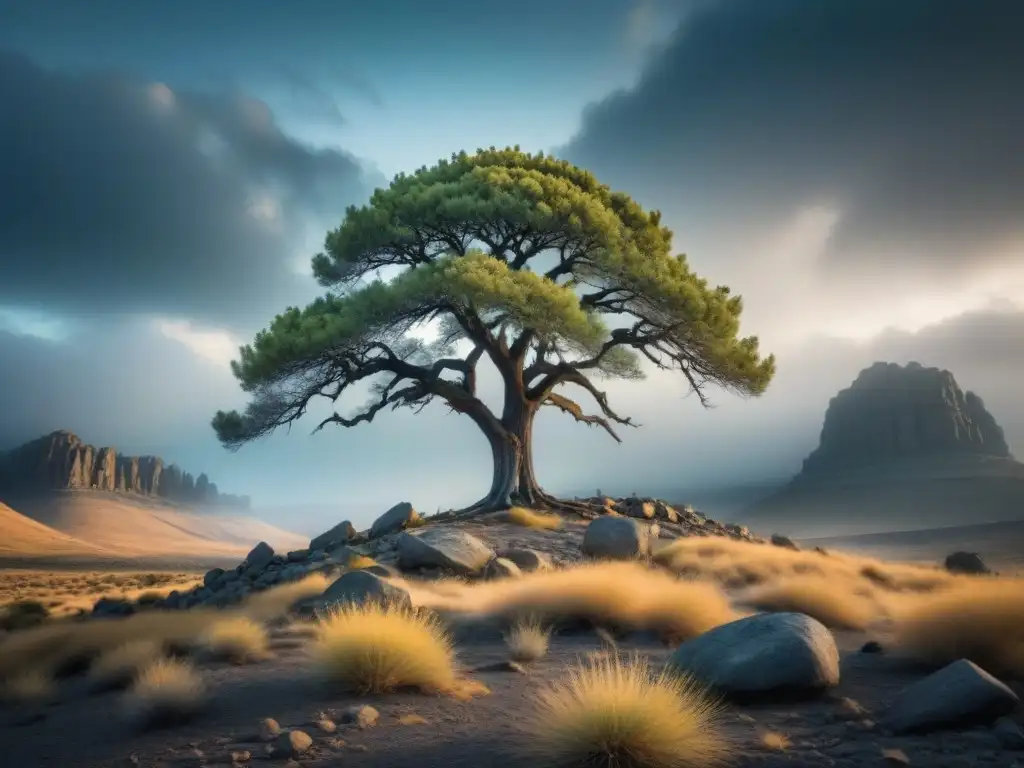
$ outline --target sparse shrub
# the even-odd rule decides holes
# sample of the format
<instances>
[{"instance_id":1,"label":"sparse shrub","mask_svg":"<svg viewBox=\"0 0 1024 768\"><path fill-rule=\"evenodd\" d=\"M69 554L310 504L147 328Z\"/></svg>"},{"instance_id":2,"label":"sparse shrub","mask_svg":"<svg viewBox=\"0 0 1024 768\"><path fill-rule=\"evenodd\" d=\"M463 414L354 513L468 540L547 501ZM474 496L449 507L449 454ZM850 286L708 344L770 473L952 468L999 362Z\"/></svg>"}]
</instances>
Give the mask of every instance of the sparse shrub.
<instances>
[{"instance_id":1,"label":"sparse shrub","mask_svg":"<svg viewBox=\"0 0 1024 768\"><path fill-rule=\"evenodd\" d=\"M370 601L363 604L346 603L332 610L320 624L313 646L313 653L323 675L330 681L349 691L357 693L380 693L402 688L412 688L427 692L454 692L458 687L453 646L450 637L434 613L416 611L397 603L381 603Z\"/></svg>"},{"instance_id":2,"label":"sparse shrub","mask_svg":"<svg viewBox=\"0 0 1024 768\"><path fill-rule=\"evenodd\" d=\"M554 530L561 528L563 524L562 518L555 514L543 513L529 508L516 506L509 509L503 516L507 522L531 529Z\"/></svg>"},{"instance_id":3,"label":"sparse shrub","mask_svg":"<svg viewBox=\"0 0 1024 768\"><path fill-rule=\"evenodd\" d=\"M183 660L161 659L152 663L141 671L126 696L126 704L129 715L140 725L146 727L156 727L175 724L188 720L200 712L205 702L205 688L202 679L189 662Z\"/></svg>"},{"instance_id":4,"label":"sparse shrub","mask_svg":"<svg viewBox=\"0 0 1024 768\"><path fill-rule=\"evenodd\" d=\"M245 616L234 616L216 622L207 627L200 637L198 643L201 653L210 658L229 661L238 664L242 664L263 659L268 655L268 634L263 625Z\"/></svg>"},{"instance_id":5,"label":"sparse shrub","mask_svg":"<svg viewBox=\"0 0 1024 768\"><path fill-rule=\"evenodd\" d=\"M529 750L540 764L552 766L581 765L626 768L706 768L722 764L730 746L717 722L718 703L689 679L664 672L653 674L646 659L636 657L627 663L610 654L595 654L539 693L537 709L529 728Z\"/></svg>"},{"instance_id":6,"label":"sparse shrub","mask_svg":"<svg viewBox=\"0 0 1024 768\"><path fill-rule=\"evenodd\" d=\"M351 555L345 563L345 567L351 570L356 570L370 567L376 564L376 562L373 558L357 553Z\"/></svg>"},{"instance_id":7,"label":"sparse shrub","mask_svg":"<svg viewBox=\"0 0 1024 768\"><path fill-rule=\"evenodd\" d=\"M100 655L89 668L89 677L94 690L102 690L123 688L131 684L141 671L163 656L164 648L160 642L148 639L127 642Z\"/></svg>"},{"instance_id":8,"label":"sparse shrub","mask_svg":"<svg viewBox=\"0 0 1024 768\"><path fill-rule=\"evenodd\" d=\"M551 632L535 619L526 619L515 623L506 635L506 641L509 648L511 660L519 662L532 662L541 658L547 653Z\"/></svg>"},{"instance_id":9,"label":"sparse shrub","mask_svg":"<svg viewBox=\"0 0 1024 768\"><path fill-rule=\"evenodd\" d=\"M764 611L804 613L833 629L862 630L881 617L881 607L861 591L851 589L849 585L826 580L820 577L795 576L780 579L751 589L738 597L740 604Z\"/></svg>"},{"instance_id":10,"label":"sparse shrub","mask_svg":"<svg viewBox=\"0 0 1024 768\"><path fill-rule=\"evenodd\" d=\"M285 615L299 601L322 594L329 585L330 581L326 575L318 572L309 575L301 580L280 585L268 590L251 595L244 603L242 607L243 612L252 619L260 621L270 621Z\"/></svg>"}]
</instances>

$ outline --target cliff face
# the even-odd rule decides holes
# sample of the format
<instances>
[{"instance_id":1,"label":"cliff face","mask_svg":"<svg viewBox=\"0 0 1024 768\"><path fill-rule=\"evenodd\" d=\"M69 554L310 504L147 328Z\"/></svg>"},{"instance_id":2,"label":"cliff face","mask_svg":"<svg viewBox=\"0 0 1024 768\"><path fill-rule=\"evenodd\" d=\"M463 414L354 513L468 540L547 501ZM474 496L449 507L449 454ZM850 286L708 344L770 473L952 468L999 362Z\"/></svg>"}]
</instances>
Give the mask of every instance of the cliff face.
<instances>
[{"instance_id":1,"label":"cliff face","mask_svg":"<svg viewBox=\"0 0 1024 768\"><path fill-rule=\"evenodd\" d=\"M802 475L886 464L898 459L966 455L1010 459L1011 455L1002 430L979 397L960 388L951 372L914 363L905 366L879 362L861 371L851 386L833 397L826 412L819 445L804 461Z\"/></svg>"},{"instance_id":2,"label":"cliff face","mask_svg":"<svg viewBox=\"0 0 1024 768\"><path fill-rule=\"evenodd\" d=\"M23 445L0 458L0 488L19 491L88 489L133 493L179 502L247 510L250 503L249 497L221 493L204 473L197 478L173 464L166 466L158 456L125 456L108 447L96 448L83 442L70 431L58 431Z\"/></svg>"}]
</instances>

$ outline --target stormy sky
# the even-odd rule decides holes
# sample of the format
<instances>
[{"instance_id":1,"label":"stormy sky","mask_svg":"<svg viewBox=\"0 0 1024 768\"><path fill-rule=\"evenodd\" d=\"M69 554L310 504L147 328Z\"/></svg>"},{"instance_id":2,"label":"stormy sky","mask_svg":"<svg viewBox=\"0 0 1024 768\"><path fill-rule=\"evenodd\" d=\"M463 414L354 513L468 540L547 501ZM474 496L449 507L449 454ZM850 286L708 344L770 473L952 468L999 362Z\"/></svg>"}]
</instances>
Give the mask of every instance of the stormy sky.
<instances>
[{"instance_id":1,"label":"stormy sky","mask_svg":"<svg viewBox=\"0 0 1024 768\"><path fill-rule=\"evenodd\" d=\"M89 442L160 455L208 475L225 491L250 494L287 526L316 527L311 505L349 510L363 519L404 498L428 511L474 501L490 485L489 453L475 426L438 406L380 417L371 425L310 435L310 422L232 454L219 447L208 424L213 411L245 404L226 363L275 313L318 295L308 267L325 231L385 180L465 148L511 144L558 153L661 211L697 272L745 296L744 328L778 356L780 373L764 397L745 401L720 393L707 411L671 376L605 386L613 403L642 424L619 445L557 413L543 413L535 436L539 478L550 490L565 493L640 491L674 496L785 478L814 446L829 397L878 359L946 367L987 402L1018 455L1024 453L1024 215L1024 47L1024 6L1012 0L528 0L516 3L221 0L216 3L115 0L0 1L0 448L57 428L71 428Z\"/></svg>"}]
</instances>

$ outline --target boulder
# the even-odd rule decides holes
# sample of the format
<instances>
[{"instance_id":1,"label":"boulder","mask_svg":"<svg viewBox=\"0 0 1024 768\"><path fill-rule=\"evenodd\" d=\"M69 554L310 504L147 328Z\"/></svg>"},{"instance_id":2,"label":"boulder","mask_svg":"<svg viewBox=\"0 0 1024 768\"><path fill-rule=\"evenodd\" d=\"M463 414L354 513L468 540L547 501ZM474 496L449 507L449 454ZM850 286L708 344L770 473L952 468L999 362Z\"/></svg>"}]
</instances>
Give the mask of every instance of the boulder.
<instances>
[{"instance_id":1,"label":"boulder","mask_svg":"<svg viewBox=\"0 0 1024 768\"><path fill-rule=\"evenodd\" d=\"M800 551L800 547L790 538L786 536L778 534L773 534L770 539L770 544L780 547L789 549L795 551Z\"/></svg>"},{"instance_id":2,"label":"boulder","mask_svg":"<svg viewBox=\"0 0 1024 768\"><path fill-rule=\"evenodd\" d=\"M357 537L357 533L354 527L350 522L346 520L338 524L329 530L315 537L310 541L309 550L313 551L318 550L328 550L341 544L344 544Z\"/></svg>"},{"instance_id":3,"label":"boulder","mask_svg":"<svg viewBox=\"0 0 1024 768\"><path fill-rule=\"evenodd\" d=\"M496 557L488 563L484 570L483 575L485 579L493 580L500 579L522 577L522 570L511 560L501 557Z\"/></svg>"},{"instance_id":4,"label":"boulder","mask_svg":"<svg viewBox=\"0 0 1024 768\"><path fill-rule=\"evenodd\" d=\"M403 530L421 519L418 513L409 502L400 502L376 519L371 527L369 538L373 539Z\"/></svg>"},{"instance_id":5,"label":"boulder","mask_svg":"<svg viewBox=\"0 0 1024 768\"><path fill-rule=\"evenodd\" d=\"M970 661L961 659L918 681L901 692L891 704L884 717L882 724L895 733L919 732L982 722L991 723L1014 710L1019 703L1019 698L1009 687Z\"/></svg>"},{"instance_id":6,"label":"boulder","mask_svg":"<svg viewBox=\"0 0 1024 768\"><path fill-rule=\"evenodd\" d=\"M398 565L403 570L423 568L442 568L451 570L461 574L478 574L496 554L481 540L459 529L444 527L427 529L417 533L403 533L398 539Z\"/></svg>"},{"instance_id":7,"label":"boulder","mask_svg":"<svg viewBox=\"0 0 1024 768\"><path fill-rule=\"evenodd\" d=\"M274 558L274 551L266 542L260 541L248 554L245 559L249 571L257 571L261 570L271 563Z\"/></svg>"},{"instance_id":8,"label":"boulder","mask_svg":"<svg viewBox=\"0 0 1024 768\"><path fill-rule=\"evenodd\" d=\"M837 685L840 679L839 654L833 635L822 623L806 615L794 613L771 613L755 615L722 625L684 643L673 653L668 662L669 667L691 675L699 681L727 695L747 695L774 692L795 692L821 690Z\"/></svg>"},{"instance_id":9,"label":"boulder","mask_svg":"<svg viewBox=\"0 0 1024 768\"><path fill-rule=\"evenodd\" d=\"M635 499L630 502L626 508L626 515L630 517L649 520L655 518L655 505L651 502Z\"/></svg>"},{"instance_id":10,"label":"boulder","mask_svg":"<svg viewBox=\"0 0 1024 768\"><path fill-rule=\"evenodd\" d=\"M553 568L553 563L548 555L529 548L509 548L497 551L497 557L511 561L523 572L530 572L540 570L549 570Z\"/></svg>"},{"instance_id":11,"label":"boulder","mask_svg":"<svg viewBox=\"0 0 1024 768\"><path fill-rule=\"evenodd\" d=\"M313 740L308 734L301 730L295 729L291 729L280 734L273 742L270 752L271 756L276 759L285 759L296 758L308 751L313 746Z\"/></svg>"},{"instance_id":12,"label":"boulder","mask_svg":"<svg viewBox=\"0 0 1024 768\"><path fill-rule=\"evenodd\" d=\"M331 584L317 600L318 606L324 608L343 603L388 602L395 602L406 605L411 605L410 595L406 590L388 582L376 574L363 570L355 570L343 574Z\"/></svg>"},{"instance_id":13,"label":"boulder","mask_svg":"<svg viewBox=\"0 0 1024 768\"><path fill-rule=\"evenodd\" d=\"M655 504L655 516L668 522L673 523L678 523L679 519L679 514L673 507L662 501L657 501Z\"/></svg>"},{"instance_id":14,"label":"boulder","mask_svg":"<svg viewBox=\"0 0 1024 768\"><path fill-rule=\"evenodd\" d=\"M376 563L365 568L358 569L370 573L386 579L400 577L402 573L397 569L389 565L378 563Z\"/></svg>"},{"instance_id":15,"label":"boulder","mask_svg":"<svg viewBox=\"0 0 1024 768\"><path fill-rule=\"evenodd\" d=\"M946 570L952 573L980 575L981 574L987 574L991 572L987 565L978 553L963 551L956 551L946 557L944 563Z\"/></svg>"},{"instance_id":16,"label":"boulder","mask_svg":"<svg viewBox=\"0 0 1024 768\"><path fill-rule=\"evenodd\" d=\"M618 517L604 516L592 520L587 526L582 544L582 552L589 557L607 559L628 560L648 555L650 551L650 537L647 527L628 517Z\"/></svg>"},{"instance_id":17,"label":"boulder","mask_svg":"<svg viewBox=\"0 0 1024 768\"><path fill-rule=\"evenodd\" d=\"M210 589L216 589L218 584L224 575L225 571L221 568L214 568L206 573L203 580L204 586Z\"/></svg>"}]
</instances>

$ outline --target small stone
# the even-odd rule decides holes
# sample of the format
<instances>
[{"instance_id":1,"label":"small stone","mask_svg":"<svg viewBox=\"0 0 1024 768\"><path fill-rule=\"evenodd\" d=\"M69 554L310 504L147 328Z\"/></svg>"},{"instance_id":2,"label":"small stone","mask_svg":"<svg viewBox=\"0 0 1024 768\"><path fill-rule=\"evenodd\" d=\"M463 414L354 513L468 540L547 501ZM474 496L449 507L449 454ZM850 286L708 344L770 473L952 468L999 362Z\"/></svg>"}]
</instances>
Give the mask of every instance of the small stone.
<instances>
[{"instance_id":1,"label":"small stone","mask_svg":"<svg viewBox=\"0 0 1024 768\"><path fill-rule=\"evenodd\" d=\"M374 707L367 705L360 705L351 707L345 710L342 716L341 722L345 724L355 724L361 729L372 727L376 725L379 718L379 713Z\"/></svg>"},{"instance_id":2,"label":"small stone","mask_svg":"<svg viewBox=\"0 0 1024 768\"><path fill-rule=\"evenodd\" d=\"M230 752L230 756L232 763L245 763L250 761L252 757L251 752L247 750L239 750Z\"/></svg>"},{"instance_id":3,"label":"small stone","mask_svg":"<svg viewBox=\"0 0 1024 768\"><path fill-rule=\"evenodd\" d=\"M882 758L882 765L884 766L896 768L900 766L906 766L910 765L910 761L906 754L901 749L883 749L881 754Z\"/></svg>"},{"instance_id":4,"label":"small stone","mask_svg":"<svg viewBox=\"0 0 1024 768\"><path fill-rule=\"evenodd\" d=\"M1018 723L1008 717L1001 717L993 724L992 731L994 735L1004 749L1016 751L1024 751L1024 731Z\"/></svg>"},{"instance_id":5,"label":"small stone","mask_svg":"<svg viewBox=\"0 0 1024 768\"><path fill-rule=\"evenodd\" d=\"M315 722L316 727L325 733L332 734L336 732L337 728L336 724L332 720L324 718L325 719L320 719Z\"/></svg>"},{"instance_id":6,"label":"small stone","mask_svg":"<svg viewBox=\"0 0 1024 768\"><path fill-rule=\"evenodd\" d=\"M296 729L291 729L288 731L280 734L274 742L271 754L274 758L280 759L293 758L302 754L308 750L312 745L313 741L311 737L303 731Z\"/></svg>"},{"instance_id":7,"label":"small stone","mask_svg":"<svg viewBox=\"0 0 1024 768\"><path fill-rule=\"evenodd\" d=\"M874 654L883 653L883 646L877 641L872 640L865 643L860 649L861 653Z\"/></svg>"},{"instance_id":8,"label":"small stone","mask_svg":"<svg viewBox=\"0 0 1024 768\"><path fill-rule=\"evenodd\" d=\"M272 718L263 718L259 724L258 735L259 741L268 742L272 741L281 735L282 730L278 722Z\"/></svg>"}]
</instances>

